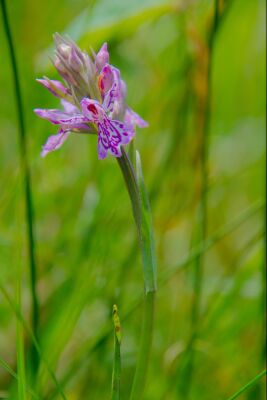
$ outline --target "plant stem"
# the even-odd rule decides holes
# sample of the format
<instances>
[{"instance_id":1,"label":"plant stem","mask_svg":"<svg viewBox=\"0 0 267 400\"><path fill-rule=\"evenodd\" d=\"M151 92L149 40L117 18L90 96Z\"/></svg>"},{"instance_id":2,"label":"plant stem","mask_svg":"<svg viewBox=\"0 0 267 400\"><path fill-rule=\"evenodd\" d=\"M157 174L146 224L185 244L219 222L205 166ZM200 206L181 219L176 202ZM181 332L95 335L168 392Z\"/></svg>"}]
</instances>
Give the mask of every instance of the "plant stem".
<instances>
[{"instance_id":1,"label":"plant stem","mask_svg":"<svg viewBox=\"0 0 267 400\"><path fill-rule=\"evenodd\" d=\"M120 400L120 391L121 369L121 356L120 352L121 338L121 327L118 312L117 306L115 304L113 307L114 335L114 361L113 365L112 384L112 395L111 399L114 400Z\"/></svg>"},{"instance_id":2,"label":"plant stem","mask_svg":"<svg viewBox=\"0 0 267 400\"><path fill-rule=\"evenodd\" d=\"M151 347L153 330L154 314L155 292L149 292L145 294L143 306L143 320L142 325L140 346L138 355L136 371L135 373L130 400L141 400L145 386L146 379Z\"/></svg>"},{"instance_id":3,"label":"plant stem","mask_svg":"<svg viewBox=\"0 0 267 400\"><path fill-rule=\"evenodd\" d=\"M209 32L207 47L207 57L208 57L206 74L207 90L206 97L202 100L203 104L200 103L200 110L201 116L200 131L201 155L200 153L201 196L199 210L199 224L198 241L205 242L207 234L207 229L208 199L207 195L208 189L208 168L209 146L210 117L211 101L211 82L212 62L214 42L218 27L219 21L219 0L215 0L214 5L214 10L212 26ZM181 377L178 381L178 390L186 399L189 395L194 366L194 344L198 335L202 293L204 262L205 264L204 254L200 254L196 261L194 268L193 283L193 302L191 312L191 331L184 357L184 365Z\"/></svg>"},{"instance_id":4,"label":"plant stem","mask_svg":"<svg viewBox=\"0 0 267 400\"><path fill-rule=\"evenodd\" d=\"M226 400L233 400L237 398L243 393L252 387L265 375L267 371L265 370L263 371L257 375L245 385L241 388L233 395Z\"/></svg>"},{"instance_id":5,"label":"plant stem","mask_svg":"<svg viewBox=\"0 0 267 400\"><path fill-rule=\"evenodd\" d=\"M29 259L30 269L30 283L32 307L32 327L34 336L38 337L37 333L39 316L39 308L36 287L36 269L35 250L34 229L33 227L34 223L31 188L30 173L27 154L27 149L24 118L22 98L20 86L19 77L15 51L11 31L9 24L6 4L5 0L0 0L2 10L3 24L8 44L13 75L14 89L17 110L19 134L20 164L23 176L26 214ZM32 355L31 353L33 372L37 371L39 360L38 354L32 345Z\"/></svg>"},{"instance_id":6,"label":"plant stem","mask_svg":"<svg viewBox=\"0 0 267 400\"><path fill-rule=\"evenodd\" d=\"M136 155L136 172L126 152L122 149L122 157L117 159L123 174L124 178L132 204L133 213L138 232L140 246L142 254L144 282L145 293L143 307L143 318L140 343L136 369L130 399L133 400L141 400L145 385L147 372L149 363L149 358L152 341L154 313L154 307L156 287L156 268L154 244L152 223L151 220L149 203L143 178L140 157L138 152Z\"/></svg>"}]
</instances>

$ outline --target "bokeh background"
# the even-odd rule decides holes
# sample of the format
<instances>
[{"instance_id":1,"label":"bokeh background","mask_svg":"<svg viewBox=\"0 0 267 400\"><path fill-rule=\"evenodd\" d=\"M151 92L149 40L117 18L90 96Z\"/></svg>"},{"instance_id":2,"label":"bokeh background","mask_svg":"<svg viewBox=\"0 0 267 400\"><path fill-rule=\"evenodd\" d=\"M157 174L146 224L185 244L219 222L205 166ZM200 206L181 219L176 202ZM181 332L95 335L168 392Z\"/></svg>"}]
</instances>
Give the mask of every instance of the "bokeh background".
<instances>
[{"instance_id":1,"label":"bokeh background","mask_svg":"<svg viewBox=\"0 0 267 400\"><path fill-rule=\"evenodd\" d=\"M59 102L34 80L44 75L58 79L49 59L53 52L52 33L67 33L84 49L97 51L104 41L108 42L112 63L119 68L128 86L128 103L149 122L149 129L137 131L136 146L140 152L153 215L158 261L159 290L157 295L153 346L144 400L198 399L209 400L226 399L264 368L265 349L264 318L265 279L264 268L265 122L265 29L265 0L220 0L216 33L213 28L214 2L210 0L95 0L50 0L43 2L28 0L7 2L16 51L22 89L34 209L38 288L40 307L39 338L43 356L53 369L68 399L108 399L110 395L113 353L112 304L118 304L122 322L122 399L129 398L139 341L143 286L141 262L129 200L118 165L112 157L98 162L95 137L73 134L60 150L41 159L40 150L48 135L56 131L51 124L34 116L33 107L56 108ZM0 283L16 305L17 288L20 283L23 317L29 322L31 304L23 180L20 165L17 119L10 61L2 21L0 27L1 68L0 79ZM0 292L0 398L18 399L17 381L3 366L4 360L16 372L18 349L18 317ZM43 400L60 398L43 362L35 372L34 385ZM262 379L253 388L242 395L242 399L265 399L264 383ZM31 375L29 359L30 341L26 329L20 327L24 336L27 378ZM207 171L206 214L203 221L203 164ZM207 229L203 238L203 223Z\"/></svg>"}]
</instances>

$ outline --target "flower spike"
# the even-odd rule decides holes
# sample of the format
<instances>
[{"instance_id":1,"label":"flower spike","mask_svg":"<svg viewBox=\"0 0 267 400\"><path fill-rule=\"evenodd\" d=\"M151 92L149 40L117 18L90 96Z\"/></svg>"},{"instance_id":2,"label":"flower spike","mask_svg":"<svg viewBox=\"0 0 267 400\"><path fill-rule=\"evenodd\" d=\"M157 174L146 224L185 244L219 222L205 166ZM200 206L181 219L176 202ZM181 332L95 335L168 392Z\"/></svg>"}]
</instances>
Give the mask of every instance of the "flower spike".
<instances>
[{"instance_id":1,"label":"flower spike","mask_svg":"<svg viewBox=\"0 0 267 400\"><path fill-rule=\"evenodd\" d=\"M126 85L120 76L120 71L109 63L109 55L106 42L104 43L97 54L93 53L93 59L85 52L79 49L71 39L55 34L54 38L56 47L54 65L66 84L46 78L36 79L55 96L61 99L63 110L53 109L34 109L35 113L40 117L46 119L53 124L59 125L58 133L49 137L40 155L44 156L50 152L59 149L71 133L94 133L98 135L98 159L105 159L109 153L115 157L122 157L121 146L127 145L133 138L135 134L135 127L146 127L147 123L126 105Z\"/></svg>"}]
</instances>

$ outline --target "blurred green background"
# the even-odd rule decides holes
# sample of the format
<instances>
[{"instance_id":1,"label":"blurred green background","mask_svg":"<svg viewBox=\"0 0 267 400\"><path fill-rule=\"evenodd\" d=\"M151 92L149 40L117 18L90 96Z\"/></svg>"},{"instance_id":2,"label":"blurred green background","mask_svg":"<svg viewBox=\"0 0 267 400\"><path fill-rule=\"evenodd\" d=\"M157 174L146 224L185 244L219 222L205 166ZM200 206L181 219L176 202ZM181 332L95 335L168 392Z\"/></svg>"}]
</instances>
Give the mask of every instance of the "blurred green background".
<instances>
[{"instance_id":1,"label":"blurred green background","mask_svg":"<svg viewBox=\"0 0 267 400\"><path fill-rule=\"evenodd\" d=\"M113 353L112 304L118 304L122 321L122 400L129 397L139 341L143 285L141 262L129 200L119 168L113 157L98 162L95 137L73 134L60 150L41 159L40 150L48 135L56 132L55 127L33 115L33 108L57 108L58 101L34 81L44 75L58 79L48 59L53 52L52 33L67 33L84 49L97 51L104 41L108 42L112 64L119 68L128 86L128 104L149 122L149 129L137 131L136 146L140 151L153 214L158 261L159 290L157 295L153 346L144 400L198 399L209 400L226 399L264 368L265 263L264 258L265 134L265 56L265 0L220 0L218 28L210 55L208 47L208 35L212 28L214 2L210 0L180 1L156 0L49 0L45 2L18 0L7 3L17 55L23 96L35 218L35 232L40 310L39 338L44 358L48 361L62 386L68 399L108 399L110 395ZM0 283L15 302L17 283L21 281L23 316L30 321L30 289L22 175L20 170L16 108L8 49L1 21L0 30L1 61L0 76ZM16 314L0 292L0 357L15 370L18 347L16 336ZM207 251L202 250L200 234L201 175L203 136L208 146L207 239L211 245ZM43 362L35 378L35 386L42 399L60 398L45 366ZM0 364L0 398L18 399L16 381ZM245 399L264 399L264 384L262 380L239 398ZM24 330L27 377L29 373L29 335ZM202 274L196 268L196 249L201 249ZM210 103L210 115L205 114L205 106ZM195 290L201 285L200 295L196 297ZM209 69L211 86L207 90Z\"/></svg>"}]
</instances>

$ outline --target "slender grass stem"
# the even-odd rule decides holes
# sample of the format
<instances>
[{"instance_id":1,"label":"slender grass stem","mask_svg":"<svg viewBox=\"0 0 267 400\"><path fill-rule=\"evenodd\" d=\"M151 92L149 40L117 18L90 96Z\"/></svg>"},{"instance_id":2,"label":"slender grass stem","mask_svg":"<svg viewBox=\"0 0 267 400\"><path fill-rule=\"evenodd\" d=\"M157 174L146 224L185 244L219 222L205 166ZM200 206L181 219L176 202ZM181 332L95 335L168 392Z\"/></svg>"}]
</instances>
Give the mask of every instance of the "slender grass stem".
<instances>
[{"instance_id":1,"label":"slender grass stem","mask_svg":"<svg viewBox=\"0 0 267 400\"><path fill-rule=\"evenodd\" d=\"M0 290L3 296L4 297L15 314L19 322L23 325L24 329L27 333L31 340L38 354L39 359L43 362L51 378L51 379L54 383L58 393L61 397L63 400L67 400L65 395L57 379L55 374L52 369L49 363L44 356L38 341L34 335L34 334L31 328L25 320L20 310L17 305L9 295L5 288L4 287L0 281Z\"/></svg>"},{"instance_id":2,"label":"slender grass stem","mask_svg":"<svg viewBox=\"0 0 267 400\"><path fill-rule=\"evenodd\" d=\"M25 365L24 344L23 331L23 327L21 322L18 318L15 325L17 325L16 329L16 333L17 339L16 337L17 357L17 366L19 379L18 382L18 399L21 400L26 400L26 382ZM17 285L17 289L16 293L17 301L17 306L21 313L21 275L20 270L18 274Z\"/></svg>"},{"instance_id":3,"label":"slender grass stem","mask_svg":"<svg viewBox=\"0 0 267 400\"><path fill-rule=\"evenodd\" d=\"M118 312L117 306L115 304L113 307L113 311L114 333L114 361L113 365L112 384L112 393L111 400L120 400L120 392L121 370L121 356L120 352L121 340L121 327Z\"/></svg>"},{"instance_id":4,"label":"slender grass stem","mask_svg":"<svg viewBox=\"0 0 267 400\"><path fill-rule=\"evenodd\" d=\"M228 400L234 400L237 398L242 394L251 388L264 376L265 376L267 371L265 370L263 371L257 375L245 385L237 391L237 392L227 399Z\"/></svg>"},{"instance_id":5,"label":"slender grass stem","mask_svg":"<svg viewBox=\"0 0 267 400\"><path fill-rule=\"evenodd\" d=\"M32 199L30 173L27 152L27 148L24 118L22 97L21 93L18 68L16 58L15 50L8 18L7 8L5 0L0 0L2 11L3 24L7 40L9 51L12 70L13 74L14 90L18 120L19 139L20 161L20 165L23 177L24 185L25 205L26 211L27 233L29 259L30 271L30 284L32 308L32 329L35 337L37 337L39 314L39 309L36 285L36 261L35 254L34 223ZM36 372L38 367L39 361L38 354L33 345L31 357L33 372Z\"/></svg>"},{"instance_id":6,"label":"slender grass stem","mask_svg":"<svg viewBox=\"0 0 267 400\"><path fill-rule=\"evenodd\" d=\"M211 29L209 33L207 48L208 56L207 54L208 60L206 73L207 91L206 97L201 107L201 112L203 115L202 124L200 124L200 138L201 146L200 163L201 185L201 195L199 211L200 216L198 238L200 242L205 242L207 234L208 198L208 169L209 147L210 114L211 104L211 80L212 62L214 42L215 36L218 28L219 18L219 0L215 0L213 21ZM189 395L191 381L193 373L194 355L194 343L198 335L198 328L200 316L203 278L203 270L205 261L203 252L197 259L194 267L193 284L194 295L191 314L192 326L192 330L185 354L184 360L185 358L184 372L181 380L178 381L178 386L184 397Z\"/></svg>"},{"instance_id":7,"label":"slender grass stem","mask_svg":"<svg viewBox=\"0 0 267 400\"><path fill-rule=\"evenodd\" d=\"M152 340L153 328L154 316L154 312L155 292L149 292L145 294L143 306L143 320L142 325L140 346L138 356L136 371L133 383L131 395L130 400L138 400L142 398L143 393L145 386L146 379Z\"/></svg>"},{"instance_id":8,"label":"slender grass stem","mask_svg":"<svg viewBox=\"0 0 267 400\"><path fill-rule=\"evenodd\" d=\"M131 200L134 218L136 223L142 255L145 294L143 308L143 319L140 344L136 368L130 399L133 400L141 400L145 386L146 378L149 362L149 358L152 341L154 308L156 287L156 267L155 254L152 223L151 220L149 203L143 178L140 158L139 153L136 153L136 172L126 152L122 148L122 157L118 158L118 162L122 172L128 191Z\"/></svg>"},{"instance_id":9,"label":"slender grass stem","mask_svg":"<svg viewBox=\"0 0 267 400\"><path fill-rule=\"evenodd\" d=\"M0 360L0 366L9 374L15 379L16 379L19 384L20 378L17 374L8 363L6 363L1 357ZM33 399L40 400L42 399L27 385L26 387L26 391L31 395Z\"/></svg>"},{"instance_id":10,"label":"slender grass stem","mask_svg":"<svg viewBox=\"0 0 267 400\"><path fill-rule=\"evenodd\" d=\"M201 134L202 143L201 150L201 190L200 213L200 230L199 237L200 241L205 241L207 232L207 220L208 198L207 194L208 190L208 173L209 141L210 119L211 97L211 82L212 60L215 35L217 31L219 18L218 14L219 0L215 0L213 24L209 35L208 44L208 56L207 79L207 91L206 100L204 106L204 115L203 128ZM203 273L204 255L201 255L197 260L195 270L194 288L195 295L192 310L192 320L195 331L197 331L197 325L199 317L201 296L203 279Z\"/></svg>"}]
</instances>

